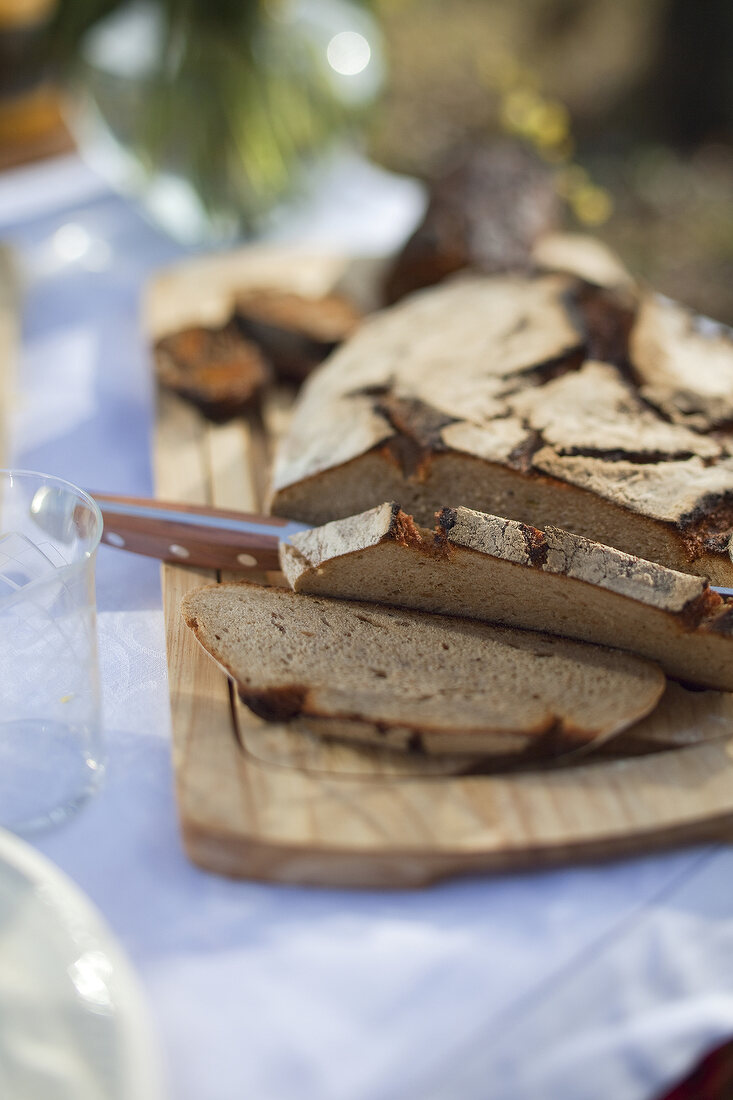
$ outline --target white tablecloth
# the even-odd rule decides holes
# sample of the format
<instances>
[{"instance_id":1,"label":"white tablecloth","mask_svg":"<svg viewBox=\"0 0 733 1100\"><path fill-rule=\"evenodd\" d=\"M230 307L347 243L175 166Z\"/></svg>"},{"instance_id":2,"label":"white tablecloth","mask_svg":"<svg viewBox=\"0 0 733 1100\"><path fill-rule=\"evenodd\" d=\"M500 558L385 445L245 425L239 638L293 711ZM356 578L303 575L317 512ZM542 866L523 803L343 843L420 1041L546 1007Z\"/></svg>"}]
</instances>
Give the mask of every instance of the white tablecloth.
<instances>
[{"instance_id":1,"label":"white tablecloth","mask_svg":"<svg viewBox=\"0 0 733 1100\"><path fill-rule=\"evenodd\" d=\"M170 732L157 564L102 547L97 568L108 763L105 787L72 823L37 840L37 846L73 878L100 908L139 973L156 1024L171 1100L584 1100L646 1100L683 1073L707 1046L733 1033L733 852L715 846L596 867L454 882L418 892L353 892L233 882L196 870L181 850L172 790ZM139 291L149 272L181 253L72 158L0 175L0 236L17 246L25 275L24 347L11 445L13 464L62 476L92 489L150 494L151 378L138 318ZM280 237L378 249L390 246L407 231L422 201L413 186L353 160L340 164L320 204L295 211L277 230Z\"/></svg>"}]
</instances>

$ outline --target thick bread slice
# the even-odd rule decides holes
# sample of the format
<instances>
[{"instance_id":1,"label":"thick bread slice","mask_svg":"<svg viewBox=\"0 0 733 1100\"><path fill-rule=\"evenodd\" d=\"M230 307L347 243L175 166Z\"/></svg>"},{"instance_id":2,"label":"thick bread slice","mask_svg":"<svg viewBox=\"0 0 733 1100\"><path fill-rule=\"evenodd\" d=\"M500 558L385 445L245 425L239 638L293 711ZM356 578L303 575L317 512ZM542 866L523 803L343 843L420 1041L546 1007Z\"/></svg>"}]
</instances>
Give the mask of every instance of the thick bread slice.
<instances>
[{"instance_id":1,"label":"thick bread slice","mask_svg":"<svg viewBox=\"0 0 733 1100\"><path fill-rule=\"evenodd\" d=\"M733 734L733 693L688 689L673 681L668 681L664 694L652 712L617 735L594 746L594 758L604 759L647 754L689 747L711 741L731 738ZM384 735L374 723L322 718L318 719L296 718L288 725L301 733L332 741L347 740L371 747L384 747ZM501 755L461 755L453 759L448 755L441 758L445 765L452 763L452 770L484 773L523 765L525 758L510 755L505 749ZM587 753L576 754L557 757L557 763L587 762ZM538 763L544 766L548 762L538 758Z\"/></svg>"},{"instance_id":2,"label":"thick bread slice","mask_svg":"<svg viewBox=\"0 0 733 1100\"><path fill-rule=\"evenodd\" d=\"M614 735L651 711L664 691L665 678L657 666L620 652L557 638L458 619L366 604L298 595L286 589L260 587L246 582L196 589L181 604L185 620L203 646L236 682L242 700L263 718L275 721L299 718L339 720L348 737L350 724L378 726L385 744L442 752L550 755Z\"/></svg>"},{"instance_id":3,"label":"thick bread slice","mask_svg":"<svg viewBox=\"0 0 733 1100\"><path fill-rule=\"evenodd\" d=\"M733 692L733 602L712 591L705 580L636 558L554 527L542 530L464 508L443 510L435 533L419 527L395 505L385 505L295 536L280 551L282 569L294 591L379 602L537 630L624 649L656 661L671 677L705 687Z\"/></svg>"},{"instance_id":4,"label":"thick bread slice","mask_svg":"<svg viewBox=\"0 0 733 1100\"><path fill-rule=\"evenodd\" d=\"M438 507L460 504L541 527L551 524L665 565L733 586L733 565L729 551L733 527L733 446L729 409L733 408L733 341L702 322L679 344L690 315L630 289L593 288L569 276L471 278L426 290L371 318L310 378L276 458L271 507L275 513L317 525L361 511L393 498L420 523L429 524ZM701 373L705 392L694 394L694 363L711 360Z\"/></svg>"}]
</instances>

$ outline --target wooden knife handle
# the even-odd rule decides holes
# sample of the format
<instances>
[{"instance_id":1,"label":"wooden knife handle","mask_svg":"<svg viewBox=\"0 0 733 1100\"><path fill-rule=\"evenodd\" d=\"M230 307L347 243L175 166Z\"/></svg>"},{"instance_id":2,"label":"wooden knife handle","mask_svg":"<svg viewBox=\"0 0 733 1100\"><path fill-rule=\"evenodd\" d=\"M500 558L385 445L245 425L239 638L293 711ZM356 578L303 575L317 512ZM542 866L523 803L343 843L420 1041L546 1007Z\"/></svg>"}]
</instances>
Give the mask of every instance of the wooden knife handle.
<instances>
[{"instance_id":1,"label":"wooden knife handle","mask_svg":"<svg viewBox=\"0 0 733 1100\"><path fill-rule=\"evenodd\" d=\"M102 513L104 521L103 542L112 546L177 564L236 571L279 569L278 548L278 531L289 526L288 521L277 517L255 515L201 506L92 493ZM246 522L271 530L250 532L240 529ZM180 516L191 516L193 522L182 521ZM231 520L231 529L225 524Z\"/></svg>"}]
</instances>

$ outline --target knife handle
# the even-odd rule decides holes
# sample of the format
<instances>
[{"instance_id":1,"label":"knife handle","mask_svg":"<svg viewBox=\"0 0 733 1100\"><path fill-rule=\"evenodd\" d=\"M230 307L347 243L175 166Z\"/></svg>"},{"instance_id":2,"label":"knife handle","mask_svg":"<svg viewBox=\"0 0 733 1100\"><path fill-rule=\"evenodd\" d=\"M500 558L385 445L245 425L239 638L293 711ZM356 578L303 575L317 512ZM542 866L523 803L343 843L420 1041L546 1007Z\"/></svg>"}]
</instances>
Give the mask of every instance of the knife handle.
<instances>
[{"instance_id":1,"label":"knife handle","mask_svg":"<svg viewBox=\"0 0 733 1100\"><path fill-rule=\"evenodd\" d=\"M203 506L92 493L102 513L104 524L102 542L115 547L175 564L244 572L251 570L266 571L279 569L278 549L279 535L292 526L285 520L278 517L255 515ZM244 529L248 524L261 529L252 531Z\"/></svg>"}]
</instances>

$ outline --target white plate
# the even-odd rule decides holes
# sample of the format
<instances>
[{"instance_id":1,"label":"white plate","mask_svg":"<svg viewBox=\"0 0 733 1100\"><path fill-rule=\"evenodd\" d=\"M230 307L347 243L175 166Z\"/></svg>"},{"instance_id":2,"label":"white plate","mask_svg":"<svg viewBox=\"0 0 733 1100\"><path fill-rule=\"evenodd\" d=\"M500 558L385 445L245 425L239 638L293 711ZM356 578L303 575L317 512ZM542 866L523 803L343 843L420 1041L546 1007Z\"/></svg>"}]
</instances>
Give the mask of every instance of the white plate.
<instances>
[{"instance_id":1,"label":"white plate","mask_svg":"<svg viewBox=\"0 0 733 1100\"><path fill-rule=\"evenodd\" d=\"M97 911L80 891L53 864L15 836L0 829L0 1097L15 1100L160 1100L162 1094L156 1056L146 1009L131 968Z\"/></svg>"}]
</instances>

